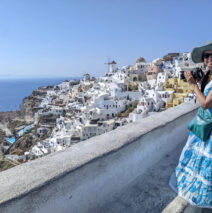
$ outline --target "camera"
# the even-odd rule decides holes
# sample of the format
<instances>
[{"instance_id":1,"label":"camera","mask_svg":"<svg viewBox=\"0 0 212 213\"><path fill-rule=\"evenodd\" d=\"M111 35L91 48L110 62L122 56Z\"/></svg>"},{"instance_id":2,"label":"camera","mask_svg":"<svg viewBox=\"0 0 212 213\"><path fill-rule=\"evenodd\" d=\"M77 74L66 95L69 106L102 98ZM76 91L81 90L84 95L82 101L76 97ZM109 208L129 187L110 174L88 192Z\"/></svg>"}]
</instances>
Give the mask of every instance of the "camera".
<instances>
[{"instance_id":1,"label":"camera","mask_svg":"<svg viewBox=\"0 0 212 213\"><path fill-rule=\"evenodd\" d=\"M195 80L200 79L202 79L204 75L203 71L201 70L203 69L197 68L193 68L195 69L191 70L191 73L192 75ZM186 81L186 79L184 75L184 71L180 71L180 79L184 81Z\"/></svg>"}]
</instances>

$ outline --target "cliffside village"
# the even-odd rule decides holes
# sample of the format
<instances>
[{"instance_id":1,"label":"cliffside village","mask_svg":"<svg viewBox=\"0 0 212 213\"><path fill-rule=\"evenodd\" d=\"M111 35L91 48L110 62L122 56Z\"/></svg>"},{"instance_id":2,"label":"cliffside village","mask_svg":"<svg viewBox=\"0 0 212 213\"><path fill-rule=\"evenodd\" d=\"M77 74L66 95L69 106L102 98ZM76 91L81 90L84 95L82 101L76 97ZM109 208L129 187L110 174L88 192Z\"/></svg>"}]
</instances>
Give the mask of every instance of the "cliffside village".
<instances>
[{"instance_id":1,"label":"cliffside village","mask_svg":"<svg viewBox=\"0 0 212 213\"><path fill-rule=\"evenodd\" d=\"M170 53L162 58L156 59L150 63L146 63L145 59L141 57L137 58L133 66L130 65L119 68L116 62L112 61L108 63L108 70L103 77L93 77L86 73L81 80L67 80L56 86L41 87L33 91L32 95L24 99L20 111L20 117L22 117L22 122L16 122L11 131L10 135L5 134L1 147L5 159L17 164L54 152L65 149L73 144L107 132L131 122L138 121L146 117L182 103L184 102L195 101L192 89L188 84L180 79L180 74L186 70L195 68L196 66L204 68L202 64L193 64L190 53Z\"/></svg>"}]
</instances>

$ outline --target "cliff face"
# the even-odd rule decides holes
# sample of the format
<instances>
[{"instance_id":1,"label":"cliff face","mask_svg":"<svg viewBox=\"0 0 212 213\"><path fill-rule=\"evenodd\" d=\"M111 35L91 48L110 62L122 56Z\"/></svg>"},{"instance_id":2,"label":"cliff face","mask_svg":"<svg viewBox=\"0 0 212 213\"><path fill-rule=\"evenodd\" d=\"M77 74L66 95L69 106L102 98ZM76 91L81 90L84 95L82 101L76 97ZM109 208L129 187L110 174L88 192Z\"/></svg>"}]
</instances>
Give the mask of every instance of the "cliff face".
<instances>
[{"instance_id":1,"label":"cliff face","mask_svg":"<svg viewBox=\"0 0 212 213\"><path fill-rule=\"evenodd\" d=\"M23 102L20 109L20 117L24 119L27 118L33 120L34 113L38 111L39 109L40 104L42 100L39 96L35 95L33 95L33 94L23 99Z\"/></svg>"},{"instance_id":2,"label":"cliff face","mask_svg":"<svg viewBox=\"0 0 212 213\"><path fill-rule=\"evenodd\" d=\"M47 92L45 91L48 89L44 88L39 88L37 89L32 92L32 96L42 97L46 96Z\"/></svg>"},{"instance_id":3,"label":"cliff face","mask_svg":"<svg viewBox=\"0 0 212 213\"><path fill-rule=\"evenodd\" d=\"M47 115L43 115L39 117L39 124L44 125L48 125L55 126L56 122L56 120L59 116L53 114L49 114Z\"/></svg>"},{"instance_id":4,"label":"cliff face","mask_svg":"<svg viewBox=\"0 0 212 213\"><path fill-rule=\"evenodd\" d=\"M0 145L1 145L5 137L5 133L1 128L0 130Z\"/></svg>"},{"instance_id":5,"label":"cliff face","mask_svg":"<svg viewBox=\"0 0 212 213\"><path fill-rule=\"evenodd\" d=\"M3 140L6 135L9 136L12 134L9 128L8 129L8 124L10 124L14 120L19 118L18 115L18 111L13 111L9 112L0 112L0 146Z\"/></svg>"},{"instance_id":6,"label":"cliff face","mask_svg":"<svg viewBox=\"0 0 212 213\"><path fill-rule=\"evenodd\" d=\"M13 145L12 146L9 152L11 154L23 155L24 153L25 152L32 148L37 142L37 139L35 135L31 134L27 134L17 140L17 142Z\"/></svg>"},{"instance_id":7,"label":"cliff face","mask_svg":"<svg viewBox=\"0 0 212 213\"><path fill-rule=\"evenodd\" d=\"M25 133L22 137L18 138L16 142L12 145L9 151L9 154L23 155L24 153L25 152L30 150L35 145L40 141L50 137L50 136L52 132L52 128L50 128L48 132L45 133L40 136L39 137L37 133L37 129L36 127L32 129L29 132Z\"/></svg>"},{"instance_id":8,"label":"cliff face","mask_svg":"<svg viewBox=\"0 0 212 213\"><path fill-rule=\"evenodd\" d=\"M31 95L23 99L22 104L20 110L20 116L23 120L24 119L33 121L34 113L38 111L39 109L39 107L42 101L42 97L43 99L47 94L47 90L53 86L48 86L50 87L41 87L33 91Z\"/></svg>"},{"instance_id":9,"label":"cliff face","mask_svg":"<svg viewBox=\"0 0 212 213\"><path fill-rule=\"evenodd\" d=\"M10 117L9 118L7 114L3 113L1 117L1 112L0 115L0 121L4 119L6 121L7 127L11 132L13 134L15 134L14 131L16 127L24 126L28 124L29 123L33 122L34 118L34 114L40 109L40 105L43 99L47 94L47 92L46 92L48 88L39 88L35 90L34 90L31 95L23 99L21 107L19 111L14 115L10 113ZM13 154L22 155L27 151L31 149L36 143L42 139L43 140L49 137L50 137L51 130L40 138L37 134L37 125L36 127L27 132L22 136L20 138L16 138L16 142L12 145L8 151L9 154ZM54 126L56 121L56 117L53 115L47 115L45 116L40 118L39 122L43 124L48 124ZM4 131L0 132L0 145L2 140L5 138L5 133Z\"/></svg>"},{"instance_id":10,"label":"cliff face","mask_svg":"<svg viewBox=\"0 0 212 213\"><path fill-rule=\"evenodd\" d=\"M9 122L14 119L17 118L18 114L18 112L16 111L11 111L9 112L0 112L0 121L1 123L5 123Z\"/></svg>"}]
</instances>

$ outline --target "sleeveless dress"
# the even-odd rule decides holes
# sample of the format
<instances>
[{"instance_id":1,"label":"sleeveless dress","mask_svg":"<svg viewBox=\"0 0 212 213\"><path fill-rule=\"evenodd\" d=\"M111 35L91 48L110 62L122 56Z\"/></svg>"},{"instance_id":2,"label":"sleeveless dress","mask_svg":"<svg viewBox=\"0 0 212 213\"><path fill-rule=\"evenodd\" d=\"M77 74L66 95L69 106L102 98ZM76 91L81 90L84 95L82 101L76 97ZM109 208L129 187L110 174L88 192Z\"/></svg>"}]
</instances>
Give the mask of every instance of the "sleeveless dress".
<instances>
[{"instance_id":1,"label":"sleeveless dress","mask_svg":"<svg viewBox=\"0 0 212 213\"><path fill-rule=\"evenodd\" d=\"M185 146L182 151L178 164L175 170L176 185L177 191L179 196L183 198L192 205L202 208L212 208L212 132L210 138L206 141L201 141L197 136L190 132ZM204 91L204 95L207 96L212 88L212 80L206 86ZM212 115L212 108L209 109Z\"/></svg>"}]
</instances>

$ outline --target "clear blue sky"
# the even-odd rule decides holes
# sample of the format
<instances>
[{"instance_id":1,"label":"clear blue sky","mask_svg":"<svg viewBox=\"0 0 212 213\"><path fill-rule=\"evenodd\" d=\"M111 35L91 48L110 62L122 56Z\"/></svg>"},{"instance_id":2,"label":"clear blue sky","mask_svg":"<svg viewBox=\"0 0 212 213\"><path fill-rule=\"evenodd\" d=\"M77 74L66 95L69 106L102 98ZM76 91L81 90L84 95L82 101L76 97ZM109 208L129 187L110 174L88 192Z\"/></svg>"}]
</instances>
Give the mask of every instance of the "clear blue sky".
<instances>
[{"instance_id":1,"label":"clear blue sky","mask_svg":"<svg viewBox=\"0 0 212 213\"><path fill-rule=\"evenodd\" d=\"M201 45L207 41L212 40L212 0L0 0L0 78L7 77L33 77L80 76L85 73L89 73L95 76L103 75L108 70L104 63L108 61L108 58L116 60L119 66L133 64L135 60L138 56L142 56L148 62L155 58L162 57L169 52L180 52L191 51L193 47Z\"/></svg>"}]
</instances>

